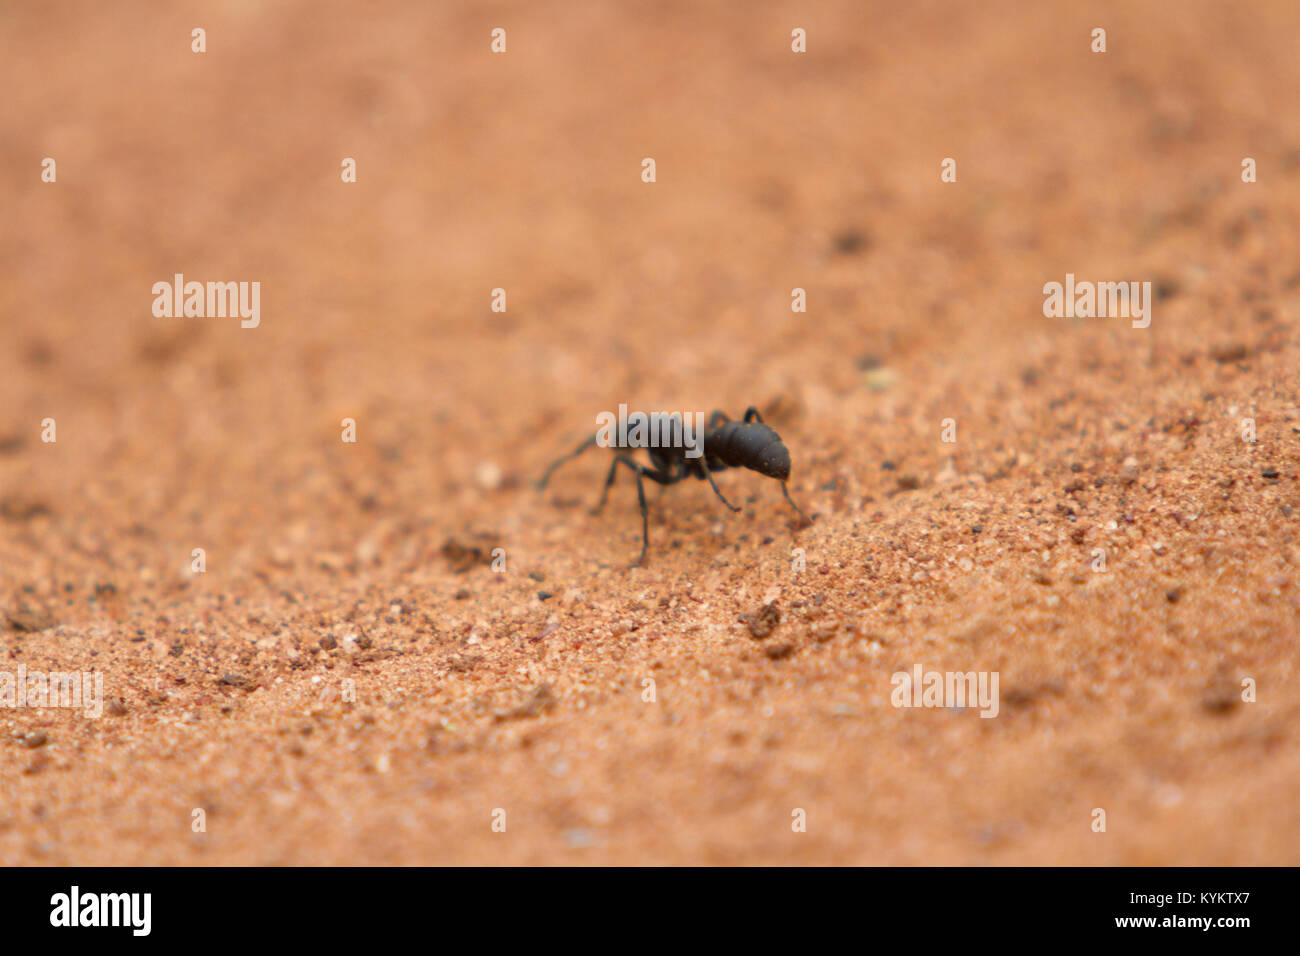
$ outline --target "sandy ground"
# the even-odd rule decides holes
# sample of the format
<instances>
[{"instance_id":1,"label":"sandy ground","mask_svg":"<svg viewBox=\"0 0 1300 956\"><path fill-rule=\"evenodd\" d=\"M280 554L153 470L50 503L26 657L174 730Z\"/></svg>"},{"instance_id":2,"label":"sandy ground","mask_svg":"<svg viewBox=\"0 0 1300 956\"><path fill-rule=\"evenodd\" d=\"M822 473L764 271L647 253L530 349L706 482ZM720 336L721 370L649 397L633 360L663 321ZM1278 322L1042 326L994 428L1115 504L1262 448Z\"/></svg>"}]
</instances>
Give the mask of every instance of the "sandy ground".
<instances>
[{"instance_id":1,"label":"sandy ground","mask_svg":"<svg viewBox=\"0 0 1300 956\"><path fill-rule=\"evenodd\" d=\"M4 4L0 157L0 591L2 672L92 671L112 702L98 718L66 708L0 707L0 862L27 864L700 863L1227 864L1300 862L1297 315L1300 308L1300 67L1296 3L1095 3L857 3L398 4L394 3ZM589 515L609 461L603 449L569 465L541 495L531 481L620 403L646 410L762 409L793 454L792 495L816 520L802 528L771 479L731 470L718 483L744 512L732 515L697 481L652 493L650 562L630 571L641 537L634 488L623 473L603 514ZM151 286L173 277L261 282L260 326L220 317L155 318ZM1043 317L1044 282L1151 280L1153 320ZM999 674L1000 710L893 707L891 674L922 669ZM772 601L781 622L760 640L743 617ZM1089 51L1093 27L1108 29L1107 53ZM1242 158L1257 160L1258 183L1241 182ZM207 53L191 52L193 27L207 29ZM793 28L807 30L807 54L790 51ZM939 181L944 157L957 159L957 182ZM507 28L507 53L489 50L496 26ZM56 159L57 182L40 181L42 158Z\"/></svg>"}]
</instances>

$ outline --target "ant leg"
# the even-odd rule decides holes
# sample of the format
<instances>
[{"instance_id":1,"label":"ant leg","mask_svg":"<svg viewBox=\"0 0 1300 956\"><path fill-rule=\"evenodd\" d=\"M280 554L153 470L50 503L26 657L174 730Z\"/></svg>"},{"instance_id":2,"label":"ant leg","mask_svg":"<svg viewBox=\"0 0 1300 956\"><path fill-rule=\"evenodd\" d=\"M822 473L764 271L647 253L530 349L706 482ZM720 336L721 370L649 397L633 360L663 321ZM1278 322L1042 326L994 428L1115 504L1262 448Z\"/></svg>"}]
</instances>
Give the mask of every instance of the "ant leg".
<instances>
[{"instance_id":1,"label":"ant leg","mask_svg":"<svg viewBox=\"0 0 1300 956\"><path fill-rule=\"evenodd\" d=\"M787 501L801 517L805 525L811 525L811 521L803 511L797 506L788 493L786 482L781 482L783 493Z\"/></svg>"},{"instance_id":2,"label":"ant leg","mask_svg":"<svg viewBox=\"0 0 1300 956\"><path fill-rule=\"evenodd\" d=\"M610 487L614 482L617 470L619 458L617 456L613 462L612 462L606 478L600 499L596 506L589 512L593 515L599 514L605 505Z\"/></svg>"},{"instance_id":3,"label":"ant leg","mask_svg":"<svg viewBox=\"0 0 1300 956\"><path fill-rule=\"evenodd\" d=\"M552 474L560 465L581 455L584 451L596 444L598 435L594 435L588 439L573 452L563 456L551 464L536 484L537 489L541 490L545 488Z\"/></svg>"},{"instance_id":4,"label":"ant leg","mask_svg":"<svg viewBox=\"0 0 1300 956\"><path fill-rule=\"evenodd\" d=\"M707 461L707 456L702 456L699 460L705 476L716 495L732 512L740 512L742 508L732 505L725 497L716 484L709 469Z\"/></svg>"},{"instance_id":5,"label":"ant leg","mask_svg":"<svg viewBox=\"0 0 1300 956\"><path fill-rule=\"evenodd\" d=\"M743 420L746 424L755 421L763 424L763 420L757 408L751 405L746 411Z\"/></svg>"},{"instance_id":6,"label":"ant leg","mask_svg":"<svg viewBox=\"0 0 1300 956\"><path fill-rule=\"evenodd\" d=\"M643 478L647 478L663 486L676 483L683 476L677 476L670 472L644 466L625 456L620 456L615 459L615 465L621 463L633 471L637 479L637 490L643 525L643 545L640 557L636 564L644 566L646 553L648 548L648 508L644 491Z\"/></svg>"},{"instance_id":7,"label":"ant leg","mask_svg":"<svg viewBox=\"0 0 1300 956\"><path fill-rule=\"evenodd\" d=\"M637 470L636 474L639 505L643 524L643 544L637 564L641 566L645 565L648 546L648 509L645 496L641 472Z\"/></svg>"},{"instance_id":8,"label":"ant leg","mask_svg":"<svg viewBox=\"0 0 1300 956\"><path fill-rule=\"evenodd\" d=\"M640 556L633 566L644 566L648 547L648 509L643 482L643 474L662 484L668 484L660 476L658 472L645 468L624 457L615 458L614 466L621 462L633 470L636 476L638 497L643 526L643 545Z\"/></svg>"}]
</instances>

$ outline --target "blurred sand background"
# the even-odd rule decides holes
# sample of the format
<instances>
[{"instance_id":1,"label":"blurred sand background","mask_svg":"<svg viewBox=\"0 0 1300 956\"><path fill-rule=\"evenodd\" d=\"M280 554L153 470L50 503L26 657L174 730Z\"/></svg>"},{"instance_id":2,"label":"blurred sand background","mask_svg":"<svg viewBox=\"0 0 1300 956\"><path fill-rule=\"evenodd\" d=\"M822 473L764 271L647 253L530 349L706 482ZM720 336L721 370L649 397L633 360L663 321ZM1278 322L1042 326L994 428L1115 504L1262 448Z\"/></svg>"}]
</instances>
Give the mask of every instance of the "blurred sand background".
<instances>
[{"instance_id":1,"label":"blurred sand background","mask_svg":"<svg viewBox=\"0 0 1300 956\"><path fill-rule=\"evenodd\" d=\"M607 863L1212 864L1300 863L1297 626L1300 244L1299 6L1290 2L988 3L4 3L0 8L0 358L0 669L98 670L117 705L98 720L56 709L0 709L0 862L23 864ZM650 564L628 571L641 540L634 488L622 473L603 514L589 516L608 463L603 451L566 466L543 496L530 482L620 402L644 409L762 409L795 458L790 492L817 520L799 529L773 482L742 471L719 476L736 516L697 481L652 494ZM1042 286L1069 273L1092 280L1153 280L1158 296L1148 330L1119 319L1045 319ZM1000 673L1001 713L893 708L890 674L914 667ZM154 318L151 286L180 272L193 279L261 282L261 326L226 318ZM783 619L763 641L740 618L774 600ZM942 158L957 159L957 183L939 182ZM1089 52L1095 26L1107 28L1107 53ZM507 53L490 52L492 28L507 29ZM342 158L357 159L357 183L340 182ZM1245 156L1257 159L1259 182L1240 182ZM807 30L807 54L790 52L794 27ZM45 156L57 160L57 183L39 181ZM808 312L791 312L792 288L807 290ZM340 441L341 419L356 419L357 443ZM191 53L192 28L206 29L207 53ZM1256 681L1257 702L1240 702L1242 677Z\"/></svg>"}]
</instances>

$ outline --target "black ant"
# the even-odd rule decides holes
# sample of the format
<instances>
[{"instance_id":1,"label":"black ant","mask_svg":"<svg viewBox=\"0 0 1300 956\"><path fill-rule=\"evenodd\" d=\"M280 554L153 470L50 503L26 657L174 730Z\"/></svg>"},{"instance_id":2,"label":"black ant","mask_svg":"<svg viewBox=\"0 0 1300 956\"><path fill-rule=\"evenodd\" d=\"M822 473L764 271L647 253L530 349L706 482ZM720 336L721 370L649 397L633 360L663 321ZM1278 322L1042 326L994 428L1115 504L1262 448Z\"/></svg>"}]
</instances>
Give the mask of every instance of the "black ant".
<instances>
[{"instance_id":1,"label":"black ant","mask_svg":"<svg viewBox=\"0 0 1300 956\"><path fill-rule=\"evenodd\" d=\"M591 512L596 515L603 508L620 464L632 470L636 476L638 496L643 526L643 546L637 564L644 565L648 546L648 513L643 477L664 486L671 485L691 477L708 481L717 497L733 512L742 511L725 498L714 481L712 473L731 467L746 468L780 481L785 498L807 525L812 523L790 497L786 486L791 466L789 453L776 431L764 423L756 407L749 407L741 422L732 421L723 411L716 410L711 414L703 436L703 454L693 458L687 457L685 446L646 448L653 467L648 467L632 459L633 448L617 447L598 503ZM537 484L539 490L545 488L553 472L562 464L578 456L597 443L599 433L587 440L575 450L552 463Z\"/></svg>"}]
</instances>

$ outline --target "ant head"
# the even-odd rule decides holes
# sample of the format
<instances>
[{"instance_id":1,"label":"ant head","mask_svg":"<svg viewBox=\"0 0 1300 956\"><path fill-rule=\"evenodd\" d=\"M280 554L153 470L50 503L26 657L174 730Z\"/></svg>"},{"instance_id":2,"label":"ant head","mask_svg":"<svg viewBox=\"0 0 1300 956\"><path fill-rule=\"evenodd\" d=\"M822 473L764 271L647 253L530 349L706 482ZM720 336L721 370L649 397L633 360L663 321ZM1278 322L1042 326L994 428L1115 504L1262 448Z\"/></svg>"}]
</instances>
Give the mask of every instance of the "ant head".
<instances>
[{"instance_id":1,"label":"ant head","mask_svg":"<svg viewBox=\"0 0 1300 956\"><path fill-rule=\"evenodd\" d=\"M789 453L785 445L778 439L769 444L763 449L756 463L751 467L762 475L782 481L786 481L789 477L791 468L791 461Z\"/></svg>"}]
</instances>

